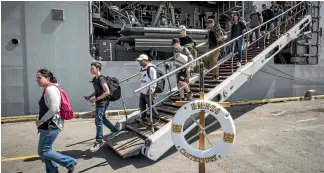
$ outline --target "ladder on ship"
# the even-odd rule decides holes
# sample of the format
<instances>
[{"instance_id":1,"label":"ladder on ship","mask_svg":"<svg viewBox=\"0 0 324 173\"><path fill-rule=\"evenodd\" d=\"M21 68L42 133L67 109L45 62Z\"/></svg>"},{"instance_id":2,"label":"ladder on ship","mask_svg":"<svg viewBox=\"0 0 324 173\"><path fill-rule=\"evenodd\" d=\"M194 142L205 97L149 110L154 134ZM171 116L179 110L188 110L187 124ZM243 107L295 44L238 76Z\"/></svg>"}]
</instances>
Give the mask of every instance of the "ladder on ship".
<instances>
[{"instance_id":1,"label":"ladder on ship","mask_svg":"<svg viewBox=\"0 0 324 173\"><path fill-rule=\"evenodd\" d=\"M294 15L290 17L294 21L291 24L284 22L279 26L282 33L279 38L275 34L275 27L268 32L271 38L267 44L265 40L265 35L259 38L259 50L256 46L256 41L249 44L244 49L243 60L241 68L236 66L237 62L233 61L234 52L232 52L220 60L218 65L212 68L219 66L220 76L220 80L212 80L211 70L205 71L204 84L205 100L215 100L220 102L224 101L232 95L241 85L250 80L252 76L276 55L282 49L293 40L297 38L300 33L311 24L312 19L308 12L299 19L295 16L303 11L299 9L302 2L296 5L289 10L295 10ZM159 124L153 128L148 126L141 129L135 119L140 116L140 112L137 111L117 122L116 127L124 130L120 135L110 140L105 139L107 144L119 155L124 158L131 156L137 155L141 153L150 159L155 161L158 159L174 145L171 136L171 122L174 115L179 108L175 103L179 98L178 88L176 91L170 91L169 95L153 105L156 107L160 115ZM223 45L199 57L193 62L187 64L169 73L134 91L137 92L143 88L148 87L160 80L175 74L179 70L189 64L194 63L204 58L208 55L217 50L233 44L237 40L245 37L249 38L249 36L255 28L242 35L229 41ZM194 95L194 99L199 99L199 76L197 75L190 78L190 87ZM196 124L192 124L183 132L186 134L196 127ZM265 26L275 19L273 19L257 27ZM131 78L139 74L135 74L121 82L127 81ZM214 122L206 126L206 129L216 123ZM165 64L165 61L159 64Z\"/></svg>"}]
</instances>

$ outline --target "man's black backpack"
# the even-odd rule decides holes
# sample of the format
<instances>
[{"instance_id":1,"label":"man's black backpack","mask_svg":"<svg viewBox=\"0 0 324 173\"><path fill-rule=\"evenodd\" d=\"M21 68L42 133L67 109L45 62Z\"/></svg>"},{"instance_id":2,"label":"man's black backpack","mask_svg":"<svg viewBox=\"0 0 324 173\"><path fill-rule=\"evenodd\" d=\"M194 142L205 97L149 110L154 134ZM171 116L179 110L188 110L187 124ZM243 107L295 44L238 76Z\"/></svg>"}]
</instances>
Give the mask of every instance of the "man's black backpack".
<instances>
[{"instance_id":1,"label":"man's black backpack","mask_svg":"<svg viewBox=\"0 0 324 173\"><path fill-rule=\"evenodd\" d=\"M156 83L156 87L154 93L162 93L164 91L165 85L165 79L163 79L161 80ZM157 74L157 78L158 78L164 75L162 71L157 69L153 66L150 66L147 68L147 73L148 77L152 80L150 76L150 75L149 71L150 67L152 67L156 69Z\"/></svg>"},{"instance_id":2,"label":"man's black backpack","mask_svg":"<svg viewBox=\"0 0 324 173\"><path fill-rule=\"evenodd\" d=\"M110 95L108 97L110 102L111 101L116 101L120 99L121 95L121 89L118 79L114 77L112 77L106 76L108 77L105 77L107 81L108 86L110 91Z\"/></svg>"},{"instance_id":3,"label":"man's black backpack","mask_svg":"<svg viewBox=\"0 0 324 173\"><path fill-rule=\"evenodd\" d=\"M108 87L109 87L110 95L107 97L109 101L116 101L120 99L121 95L121 90L118 79L114 77L104 76L102 75L106 80ZM96 88L94 81L95 81L96 77L95 77L89 82L93 83L94 87ZM100 88L102 88L101 86Z\"/></svg>"}]
</instances>

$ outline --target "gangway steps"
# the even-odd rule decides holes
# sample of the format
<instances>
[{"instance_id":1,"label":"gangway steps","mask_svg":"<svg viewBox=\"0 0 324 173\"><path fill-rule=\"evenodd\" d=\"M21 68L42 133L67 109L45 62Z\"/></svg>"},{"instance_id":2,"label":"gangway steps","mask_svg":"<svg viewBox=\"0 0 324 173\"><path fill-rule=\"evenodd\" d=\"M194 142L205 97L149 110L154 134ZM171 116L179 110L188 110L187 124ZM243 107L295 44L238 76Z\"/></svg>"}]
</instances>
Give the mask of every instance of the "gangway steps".
<instances>
[{"instance_id":1,"label":"gangway steps","mask_svg":"<svg viewBox=\"0 0 324 173\"><path fill-rule=\"evenodd\" d=\"M144 143L145 139L137 134L136 132L130 131L126 131L122 133L119 136L109 140L107 140L107 136L104 137L105 142L120 156L124 158L131 157L129 156L134 156L140 154L140 151Z\"/></svg>"},{"instance_id":2,"label":"gangway steps","mask_svg":"<svg viewBox=\"0 0 324 173\"><path fill-rule=\"evenodd\" d=\"M141 150L141 146L145 143L145 139L152 135L151 128L150 126L140 127L138 122L126 125L126 132L118 136L111 140L106 141L109 146L115 150L118 154L124 158L134 155L139 154ZM157 122L157 125L153 129L158 130L171 121L174 115L179 108L179 107L175 105L175 102L180 99L179 93L176 93L155 107L159 111L160 119L154 118L154 122ZM204 77L204 92L208 93L211 89L216 87L233 74L231 69L232 65L231 58L224 63L220 67L219 73L220 77L218 80L212 79L212 75L209 71ZM254 57L260 53L266 48L276 41L279 38L272 33L270 35L269 43L266 43L264 48L263 37L261 37L259 44L260 48L257 48L255 43L251 44L248 49L246 57L244 52L242 62L242 66L246 65L245 58L247 58L248 62L252 61ZM199 99L199 81L189 84L194 96L193 100ZM234 68L233 72L235 73L238 69L237 64L237 60L235 60L233 64ZM288 25L287 30L288 31L293 25Z\"/></svg>"}]
</instances>

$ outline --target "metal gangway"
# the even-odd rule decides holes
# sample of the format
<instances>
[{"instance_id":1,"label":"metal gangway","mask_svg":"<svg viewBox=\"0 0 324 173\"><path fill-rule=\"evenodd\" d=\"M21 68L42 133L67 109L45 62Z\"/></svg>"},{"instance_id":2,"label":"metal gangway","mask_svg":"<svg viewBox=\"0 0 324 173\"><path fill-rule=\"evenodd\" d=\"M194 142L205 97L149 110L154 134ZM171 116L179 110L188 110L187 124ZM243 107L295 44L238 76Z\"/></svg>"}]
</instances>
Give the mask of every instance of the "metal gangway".
<instances>
[{"instance_id":1,"label":"metal gangway","mask_svg":"<svg viewBox=\"0 0 324 173\"><path fill-rule=\"evenodd\" d=\"M181 69L194 63L199 62L215 51L221 50L227 46L235 46L235 41L239 39L248 38L252 34L254 30L259 29L263 26L267 27L268 24L280 18L290 11L294 11L293 15L288 17L281 25L271 28L259 39L247 44L243 50L243 57L242 66L238 67L234 57L237 53L233 50L219 61L219 64L210 69L204 71L204 84L205 100L212 100L220 102L224 101L229 97L246 82L250 80L254 74L258 71L287 45L293 40L306 30L309 30L312 22L311 9L309 6L307 13L301 7L302 1L282 14L248 31L242 35L229 41L218 47L200 56L193 61L186 64L168 73L146 85L135 90L134 93L137 93L144 88L148 87L163 79L168 79L175 74ZM174 145L171 135L171 122L173 116L179 108L175 103L179 98L178 88L171 88L169 79L169 89L161 99L153 105L148 107L145 111L152 112L152 107L155 107L159 112L160 116L159 120L153 117L151 112L150 119L158 122L158 126L147 126L140 128L139 124L135 120L140 117L141 111L136 111L117 122L116 127L123 132L118 136L112 139L104 138L109 147L113 149L117 154L124 158L140 154L141 153L151 160L156 161ZM199 99L199 74L194 74L190 79L190 88L194 95L194 99ZM219 66L220 78L217 80L213 80L210 71ZM189 125L184 130L184 135L190 133L196 126L195 122ZM119 82L124 83L139 75L139 72ZM205 130L218 123L216 121L206 125ZM282 34L279 37L275 35L275 31L280 28ZM199 135L199 131L196 135L186 139L189 142ZM167 59L156 66L164 65L171 59ZM266 35L270 33L270 41L266 42ZM255 45L258 40L260 48ZM289 20L294 21L291 23L285 22ZM125 100L122 96L123 102ZM125 113L126 108L124 104Z\"/></svg>"}]
</instances>

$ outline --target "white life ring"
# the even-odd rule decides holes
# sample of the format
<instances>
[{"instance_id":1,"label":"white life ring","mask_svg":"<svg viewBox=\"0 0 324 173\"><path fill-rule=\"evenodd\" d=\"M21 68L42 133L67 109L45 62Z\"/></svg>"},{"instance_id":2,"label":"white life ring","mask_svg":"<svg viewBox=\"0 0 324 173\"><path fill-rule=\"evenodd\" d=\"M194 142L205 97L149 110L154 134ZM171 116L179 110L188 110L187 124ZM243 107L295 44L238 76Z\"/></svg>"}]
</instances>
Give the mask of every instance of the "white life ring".
<instances>
[{"instance_id":1,"label":"white life ring","mask_svg":"<svg viewBox=\"0 0 324 173\"><path fill-rule=\"evenodd\" d=\"M176 148L185 156L191 160L198 162L205 163L212 162L224 157L227 152L229 152L235 140L235 134L236 134L234 122L228 111L220 105L214 102L206 100L195 100L184 105L178 110L173 119L172 124L172 138L174 142ZM200 150L190 146L184 137L183 132L183 127L186 121L190 116L200 112L202 110L214 116L219 122L221 126L222 132L222 140L217 144L211 148L207 150Z\"/></svg>"}]
</instances>

